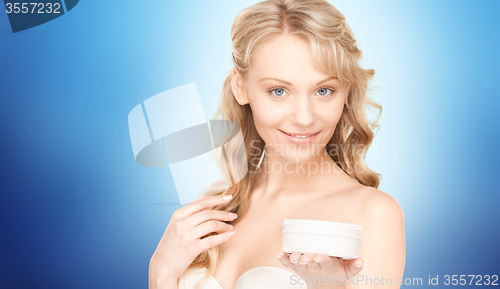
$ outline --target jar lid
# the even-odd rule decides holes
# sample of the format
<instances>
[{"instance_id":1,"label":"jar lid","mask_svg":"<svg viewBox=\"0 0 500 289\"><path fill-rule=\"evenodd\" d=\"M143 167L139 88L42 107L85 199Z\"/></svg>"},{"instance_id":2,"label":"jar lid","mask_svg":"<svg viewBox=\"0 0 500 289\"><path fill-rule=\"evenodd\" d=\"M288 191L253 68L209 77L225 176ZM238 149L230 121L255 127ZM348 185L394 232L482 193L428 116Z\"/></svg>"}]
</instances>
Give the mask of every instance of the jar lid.
<instances>
[{"instance_id":1,"label":"jar lid","mask_svg":"<svg viewBox=\"0 0 500 289\"><path fill-rule=\"evenodd\" d=\"M353 224L336 222L320 220L300 219L285 219L283 222L283 226L291 225L295 225L306 226L309 228L313 228L317 227L324 228L345 229L350 230L362 230L361 226Z\"/></svg>"},{"instance_id":2,"label":"jar lid","mask_svg":"<svg viewBox=\"0 0 500 289\"><path fill-rule=\"evenodd\" d=\"M315 235L319 235L327 237L342 238L356 239L360 240L362 239L361 236L351 236L344 234L334 234L325 232L311 231L299 231L301 230L294 231L286 230L282 230L281 233L284 234L296 234Z\"/></svg>"}]
</instances>

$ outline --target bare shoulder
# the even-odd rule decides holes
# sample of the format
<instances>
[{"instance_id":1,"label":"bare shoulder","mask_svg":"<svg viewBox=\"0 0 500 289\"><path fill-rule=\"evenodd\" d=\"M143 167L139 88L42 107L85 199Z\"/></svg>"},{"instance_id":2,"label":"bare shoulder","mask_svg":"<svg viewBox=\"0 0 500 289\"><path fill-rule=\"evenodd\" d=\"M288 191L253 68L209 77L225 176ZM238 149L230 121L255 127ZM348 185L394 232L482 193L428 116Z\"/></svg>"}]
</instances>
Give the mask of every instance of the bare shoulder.
<instances>
[{"instance_id":1,"label":"bare shoulder","mask_svg":"<svg viewBox=\"0 0 500 289\"><path fill-rule=\"evenodd\" d=\"M357 187L355 194L360 202L360 209L364 217L365 221L370 221L383 220L390 223L404 222L404 216L403 211L397 200L390 195L376 188L366 186Z\"/></svg>"},{"instance_id":2,"label":"bare shoulder","mask_svg":"<svg viewBox=\"0 0 500 289\"><path fill-rule=\"evenodd\" d=\"M404 232L404 215L401 207L397 200L389 194L376 188L363 185L357 182L350 182L344 188L336 193L330 194L321 202L322 206L330 208L322 211L320 207L314 207L316 213L324 214L329 220L334 221L358 224L365 228L371 228L384 231L397 229Z\"/></svg>"},{"instance_id":3,"label":"bare shoulder","mask_svg":"<svg viewBox=\"0 0 500 289\"><path fill-rule=\"evenodd\" d=\"M401 207L394 197L376 188L363 186L357 188L353 194L359 204L357 216L360 217L359 222L362 228L362 237L359 255L365 261L365 265L363 269L365 276L381 276L388 277L394 280L403 277L406 257L405 232L404 215Z\"/></svg>"},{"instance_id":4,"label":"bare shoulder","mask_svg":"<svg viewBox=\"0 0 500 289\"><path fill-rule=\"evenodd\" d=\"M358 197L361 201L359 208L361 217L360 222L363 232L363 244L360 253L367 259L380 260L384 259L383 255L388 256L393 256L394 265L393 269L401 274L404 267L405 253L405 224L403 210L397 201L390 195L378 189L371 187L362 187L357 190Z\"/></svg>"}]
</instances>

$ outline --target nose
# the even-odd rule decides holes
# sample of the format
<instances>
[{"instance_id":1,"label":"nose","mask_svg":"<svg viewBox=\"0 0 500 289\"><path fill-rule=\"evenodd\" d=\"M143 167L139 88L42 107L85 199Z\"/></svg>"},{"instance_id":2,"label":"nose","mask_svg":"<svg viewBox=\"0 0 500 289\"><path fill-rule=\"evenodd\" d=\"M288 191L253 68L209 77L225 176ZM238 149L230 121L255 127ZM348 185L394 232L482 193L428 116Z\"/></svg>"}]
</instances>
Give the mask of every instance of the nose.
<instances>
[{"instance_id":1,"label":"nose","mask_svg":"<svg viewBox=\"0 0 500 289\"><path fill-rule=\"evenodd\" d=\"M305 127L312 125L315 119L315 114L313 104L310 98L304 95L298 97L295 102L292 116L293 123L298 126Z\"/></svg>"}]
</instances>

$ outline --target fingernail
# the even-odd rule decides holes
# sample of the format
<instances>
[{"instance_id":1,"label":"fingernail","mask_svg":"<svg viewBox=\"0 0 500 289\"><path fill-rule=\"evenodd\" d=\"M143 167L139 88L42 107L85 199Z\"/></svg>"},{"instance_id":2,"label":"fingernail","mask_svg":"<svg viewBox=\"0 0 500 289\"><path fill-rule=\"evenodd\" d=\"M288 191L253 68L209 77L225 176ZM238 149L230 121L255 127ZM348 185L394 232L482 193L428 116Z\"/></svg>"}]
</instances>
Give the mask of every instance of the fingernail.
<instances>
[{"instance_id":1,"label":"fingernail","mask_svg":"<svg viewBox=\"0 0 500 289\"><path fill-rule=\"evenodd\" d=\"M316 262L318 262L320 261L314 258L312 259Z\"/></svg>"},{"instance_id":2,"label":"fingernail","mask_svg":"<svg viewBox=\"0 0 500 289\"><path fill-rule=\"evenodd\" d=\"M281 254L279 254L278 250L275 254L276 259L277 258L280 258L281 256Z\"/></svg>"},{"instance_id":3,"label":"fingernail","mask_svg":"<svg viewBox=\"0 0 500 289\"><path fill-rule=\"evenodd\" d=\"M290 262L293 263L295 263L299 260L292 260L291 258Z\"/></svg>"},{"instance_id":4,"label":"fingernail","mask_svg":"<svg viewBox=\"0 0 500 289\"><path fill-rule=\"evenodd\" d=\"M234 196L230 195L224 195L221 197L225 200L228 200L232 198Z\"/></svg>"},{"instance_id":5,"label":"fingernail","mask_svg":"<svg viewBox=\"0 0 500 289\"><path fill-rule=\"evenodd\" d=\"M237 232L234 230L230 232L229 231L228 236L231 236L235 234Z\"/></svg>"},{"instance_id":6,"label":"fingernail","mask_svg":"<svg viewBox=\"0 0 500 289\"><path fill-rule=\"evenodd\" d=\"M355 266L355 268L359 268L363 266L364 264L364 260L362 263Z\"/></svg>"},{"instance_id":7,"label":"fingernail","mask_svg":"<svg viewBox=\"0 0 500 289\"><path fill-rule=\"evenodd\" d=\"M232 230L234 229L234 226L230 225L228 225L231 231Z\"/></svg>"},{"instance_id":8,"label":"fingernail","mask_svg":"<svg viewBox=\"0 0 500 289\"><path fill-rule=\"evenodd\" d=\"M237 214L230 212L229 215L230 218L236 219L237 218Z\"/></svg>"},{"instance_id":9,"label":"fingernail","mask_svg":"<svg viewBox=\"0 0 500 289\"><path fill-rule=\"evenodd\" d=\"M306 262L307 263L303 263L300 259L299 263L304 265L308 263Z\"/></svg>"}]
</instances>

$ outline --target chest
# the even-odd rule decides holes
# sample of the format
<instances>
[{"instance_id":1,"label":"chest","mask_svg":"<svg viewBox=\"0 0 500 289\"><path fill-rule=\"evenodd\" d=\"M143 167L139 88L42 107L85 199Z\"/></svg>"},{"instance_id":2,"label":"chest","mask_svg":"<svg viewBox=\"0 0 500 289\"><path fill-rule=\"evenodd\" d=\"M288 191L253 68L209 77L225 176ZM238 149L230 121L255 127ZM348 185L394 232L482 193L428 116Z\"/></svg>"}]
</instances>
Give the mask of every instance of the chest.
<instances>
[{"instance_id":1,"label":"chest","mask_svg":"<svg viewBox=\"0 0 500 289\"><path fill-rule=\"evenodd\" d=\"M232 267L239 267L243 270L248 267L254 265L258 266L265 265L280 265L275 261L274 252L281 249L281 244L282 240L281 233L283 220L289 216L289 210L281 206L270 208L265 205L260 206L256 206L249 211L240 222L235 225L236 235L221 246L222 255L218 265L223 266L226 261Z\"/></svg>"},{"instance_id":2,"label":"chest","mask_svg":"<svg viewBox=\"0 0 500 289\"><path fill-rule=\"evenodd\" d=\"M253 268L261 266L271 266L285 268L273 254L282 248L282 239L281 234L283 221L286 217L286 213L279 209L273 212L266 211L261 208L254 211L250 210L241 221L235 225L236 234L231 238L220 246L221 254L217 264L216 269L213 275L223 288L232 288L240 276L245 272Z\"/></svg>"},{"instance_id":3,"label":"chest","mask_svg":"<svg viewBox=\"0 0 500 289\"><path fill-rule=\"evenodd\" d=\"M251 203L247 214L235 226L236 234L220 246L221 254L213 276L217 279L223 288L230 288L243 273L253 268L261 266L273 266L286 269L275 256L275 252L282 249L282 224L285 219L319 219L343 222L349 222L348 206L342 201L337 202L325 201L321 198L316 199L309 196L281 200Z\"/></svg>"}]
</instances>

